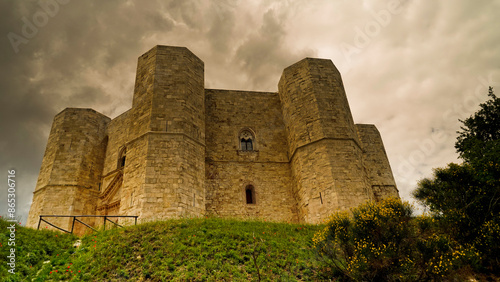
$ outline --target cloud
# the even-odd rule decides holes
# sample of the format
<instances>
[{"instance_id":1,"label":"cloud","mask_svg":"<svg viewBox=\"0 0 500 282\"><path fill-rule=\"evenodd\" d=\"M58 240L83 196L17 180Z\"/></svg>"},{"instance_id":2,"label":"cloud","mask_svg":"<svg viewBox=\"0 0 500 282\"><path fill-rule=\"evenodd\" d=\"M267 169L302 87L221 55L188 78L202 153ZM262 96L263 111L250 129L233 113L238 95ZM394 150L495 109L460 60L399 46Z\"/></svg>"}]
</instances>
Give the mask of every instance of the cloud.
<instances>
[{"instance_id":1,"label":"cloud","mask_svg":"<svg viewBox=\"0 0 500 282\"><path fill-rule=\"evenodd\" d=\"M285 29L287 18L287 14L279 12L273 8L269 8L262 16L262 25L255 32L251 33L243 43L238 48L236 52L234 62L238 63L244 73L247 74L247 85L250 87L263 90L269 90L276 91L279 78L284 68L296 62L305 57L313 57L317 54L311 49L304 49L296 51L292 46L288 46L285 41L287 34Z\"/></svg>"},{"instance_id":2,"label":"cloud","mask_svg":"<svg viewBox=\"0 0 500 282\"><path fill-rule=\"evenodd\" d=\"M186 46L205 62L205 80L207 88L216 88L276 91L279 78L284 68L307 56L331 59L341 72L355 122L376 123L381 132L401 194L407 199L419 178L430 175L432 168L457 160L453 145L459 118L465 118L476 110L478 104L486 99L488 85L498 86L500 82L500 63L498 52L500 45L496 12L500 6L500 0L487 0L480 5L470 1L402 1L400 12L387 14L391 0L361 1L229 1L188 0L184 1L101 1L97 0L73 1L59 5L59 9L24 43L19 43L17 54L7 36L11 32L22 36L26 19L31 22L44 11L42 5L58 0L0 1L0 54L0 125L2 132L0 143L0 180L5 182L6 170L12 167L19 169L20 187L19 194L25 205L21 213L26 216L53 116L66 107L91 107L113 118L131 107L137 58L156 44ZM446 137L436 141L432 150L423 150L420 145L436 137L436 132L444 132ZM350 58L341 50L346 43L359 49ZM368 38L367 45L355 47L361 31ZM0 198L4 198L5 191L1 190Z\"/></svg>"}]
</instances>

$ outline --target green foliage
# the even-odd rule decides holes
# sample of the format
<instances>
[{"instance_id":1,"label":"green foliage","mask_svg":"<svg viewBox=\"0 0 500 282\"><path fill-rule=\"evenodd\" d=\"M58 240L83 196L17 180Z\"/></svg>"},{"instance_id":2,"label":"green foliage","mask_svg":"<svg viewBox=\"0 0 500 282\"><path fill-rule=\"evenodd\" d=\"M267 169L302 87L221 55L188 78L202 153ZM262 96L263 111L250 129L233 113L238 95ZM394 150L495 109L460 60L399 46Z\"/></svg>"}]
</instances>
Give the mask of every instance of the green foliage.
<instances>
[{"instance_id":1,"label":"green foliage","mask_svg":"<svg viewBox=\"0 0 500 282\"><path fill-rule=\"evenodd\" d=\"M498 213L498 207L500 179L500 99L493 92L493 90L490 86L488 95L490 99L484 103L480 104L480 110L470 117L462 121L463 125L455 143L455 147L465 163L470 164L475 170L475 176L495 194L495 202L492 204L490 213Z\"/></svg>"},{"instance_id":2,"label":"green foliage","mask_svg":"<svg viewBox=\"0 0 500 282\"><path fill-rule=\"evenodd\" d=\"M489 93L490 99L484 103L480 104L480 109L475 114L463 121L455 147L464 163L460 164L449 164L446 168L435 168L433 177L421 180L413 195L430 209L432 214L444 224L443 229L452 237L463 245L471 243L481 253L482 266L499 275L500 264L495 254L500 253L500 243L498 239L498 225L500 220L500 100L494 93L490 86Z\"/></svg>"},{"instance_id":3,"label":"green foliage","mask_svg":"<svg viewBox=\"0 0 500 282\"><path fill-rule=\"evenodd\" d=\"M480 109L470 117L464 120L460 120L463 124L459 133L455 147L463 160L473 163L478 161L478 164L485 163L485 159L493 161L498 161L500 149L500 98L497 98L490 86L488 95L490 99L484 103L480 104Z\"/></svg>"},{"instance_id":4,"label":"green foliage","mask_svg":"<svg viewBox=\"0 0 500 282\"><path fill-rule=\"evenodd\" d=\"M368 203L351 210L352 214L345 212L335 214L330 217L325 228L314 235L313 241L319 253L332 267L331 276L344 281L413 281L433 279L440 279L457 275L456 271L475 259L478 255L473 248L464 248L447 235L437 233L437 224L433 218L425 216L414 218L412 214L412 207L407 203L393 198L377 203Z\"/></svg>"},{"instance_id":5,"label":"green foliage","mask_svg":"<svg viewBox=\"0 0 500 282\"><path fill-rule=\"evenodd\" d=\"M1 270L0 281L47 281L207 281L240 281L257 280L260 272L261 281L281 281L322 280L321 270L324 266L314 255L311 239L313 235L322 226L252 221L228 220L211 218L183 219L149 223L90 234L80 238L61 233L20 228L20 233L18 245L31 253L46 253L36 257L26 257L27 251L22 251L23 259L19 258L18 266L26 265L27 261L31 259L33 263L25 273L21 271L14 277L8 275L5 269ZM79 248L72 247L79 238L82 242ZM2 260L8 255L2 247ZM3 246L6 240L2 239Z\"/></svg>"},{"instance_id":6,"label":"green foliage","mask_svg":"<svg viewBox=\"0 0 500 282\"><path fill-rule=\"evenodd\" d=\"M487 216L490 212L490 207L489 203L491 199L490 190L477 178L475 168L468 164L455 164L451 163L445 168L439 168L434 170L434 179L422 179L418 184L418 189L414 192L414 196L418 199L432 211L436 217L447 223L447 227L451 234L459 234L458 240L464 243L469 242L477 237L481 229L482 224L492 216Z\"/></svg>"},{"instance_id":7,"label":"green foliage","mask_svg":"<svg viewBox=\"0 0 500 282\"><path fill-rule=\"evenodd\" d=\"M17 226L15 233L15 246L8 246L10 232L7 229L12 223L0 218L0 230L3 230L0 234L0 281L26 281L25 277L33 277L37 276L39 279L34 281L45 281L45 277L50 271L50 264L63 264L74 251L72 244L77 238L70 234L62 234L58 232L43 230L38 231ZM7 272L9 268L6 263L7 257L10 253L10 248L15 248L16 262L15 276Z\"/></svg>"}]
</instances>

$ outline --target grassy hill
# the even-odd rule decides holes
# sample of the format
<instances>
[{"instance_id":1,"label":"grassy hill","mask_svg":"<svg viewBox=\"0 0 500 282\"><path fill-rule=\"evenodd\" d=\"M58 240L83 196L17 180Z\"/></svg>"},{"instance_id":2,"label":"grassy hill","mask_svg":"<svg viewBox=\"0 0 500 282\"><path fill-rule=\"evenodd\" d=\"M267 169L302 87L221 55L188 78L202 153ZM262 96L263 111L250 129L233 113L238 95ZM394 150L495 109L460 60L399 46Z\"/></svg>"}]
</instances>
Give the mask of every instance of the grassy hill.
<instances>
[{"instance_id":1,"label":"grassy hill","mask_svg":"<svg viewBox=\"0 0 500 282\"><path fill-rule=\"evenodd\" d=\"M10 248L7 244L9 232L2 232L0 236L0 276L3 281L258 281L260 273L261 281L307 281L328 280L321 277L321 270L325 265L318 261L312 248L312 236L322 226L252 221L210 219L184 219L155 222L104 231L87 235L82 238L67 234L44 230L36 230L20 227L16 230L16 275L8 275L5 261ZM7 230L8 222L0 220L0 230ZM81 244L78 248L74 243L81 238Z\"/></svg>"}]
</instances>

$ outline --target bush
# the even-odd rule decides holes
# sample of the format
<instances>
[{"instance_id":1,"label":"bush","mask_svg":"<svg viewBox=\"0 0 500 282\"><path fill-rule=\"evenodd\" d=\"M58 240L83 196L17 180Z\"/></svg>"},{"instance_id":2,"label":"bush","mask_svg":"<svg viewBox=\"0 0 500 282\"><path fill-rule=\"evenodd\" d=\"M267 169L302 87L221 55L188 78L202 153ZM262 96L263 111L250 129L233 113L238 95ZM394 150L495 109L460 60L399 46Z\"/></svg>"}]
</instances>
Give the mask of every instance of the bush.
<instances>
[{"instance_id":1,"label":"bush","mask_svg":"<svg viewBox=\"0 0 500 282\"><path fill-rule=\"evenodd\" d=\"M392 198L378 203L368 203L351 210L351 213L345 212L336 213L329 218L324 229L316 233L313 240L319 255L331 265L332 270L330 275L345 281L412 281L430 279L440 279L453 276L457 270L465 266L477 256L475 249L462 247L450 237L439 233L437 223L433 218L422 216L416 218L412 217L413 210L411 204Z\"/></svg>"}]
</instances>

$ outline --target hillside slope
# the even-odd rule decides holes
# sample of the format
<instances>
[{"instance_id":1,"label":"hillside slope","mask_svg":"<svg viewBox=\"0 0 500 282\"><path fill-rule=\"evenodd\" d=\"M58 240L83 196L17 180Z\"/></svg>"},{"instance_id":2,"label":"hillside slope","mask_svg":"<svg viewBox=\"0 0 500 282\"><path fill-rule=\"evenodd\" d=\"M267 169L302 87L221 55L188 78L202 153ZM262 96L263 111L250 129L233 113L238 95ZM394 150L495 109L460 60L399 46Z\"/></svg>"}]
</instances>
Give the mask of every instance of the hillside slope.
<instances>
[{"instance_id":1,"label":"hillside slope","mask_svg":"<svg viewBox=\"0 0 500 282\"><path fill-rule=\"evenodd\" d=\"M322 226L218 219L184 219L155 222L100 232L84 236L79 247L72 246L79 238L69 234L43 230L39 231L20 227L16 232L17 253L16 268L17 275L7 275L6 263L1 263L0 272L3 281L176 281L258 281L259 273L262 281L308 281L323 280L319 273L324 264L317 260L311 245L313 234ZM0 241L0 261L4 262L8 254L7 233L3 231ZM1 230L6 230L7 222L1 220L0 225Z\"/></svg>"}]
</instances>

